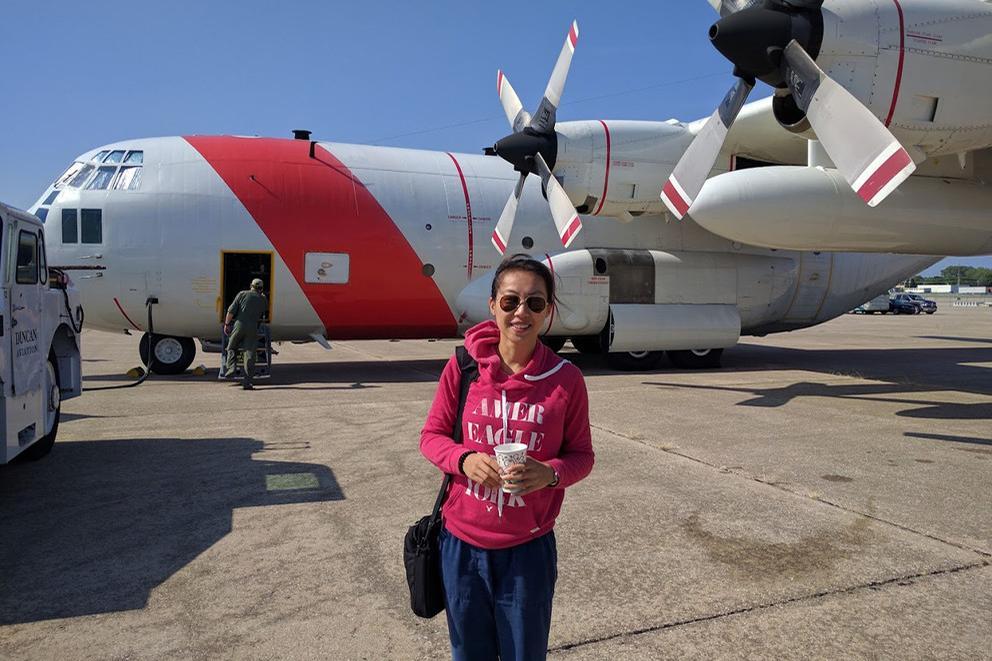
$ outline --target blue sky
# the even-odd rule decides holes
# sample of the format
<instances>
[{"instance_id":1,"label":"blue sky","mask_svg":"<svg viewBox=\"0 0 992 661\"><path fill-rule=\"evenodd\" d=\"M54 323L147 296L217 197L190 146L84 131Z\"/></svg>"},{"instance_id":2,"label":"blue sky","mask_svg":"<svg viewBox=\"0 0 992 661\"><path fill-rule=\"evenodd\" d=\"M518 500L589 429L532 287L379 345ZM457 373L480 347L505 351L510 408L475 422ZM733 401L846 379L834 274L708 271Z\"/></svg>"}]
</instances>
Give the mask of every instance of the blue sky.
<instances>
[{"instance_id":1,"label":"blue sky","mask_svg":"<svg viewBox=\"0 0 992 661\"><path fill-rule=\"evenodd\" d=\"M709 46L705 31L717 16L705 0L613 3L543 2L530 5L470 2L346 2L179 0L169 2L93 0L89 2L3 0L4 33L0 45L0 79L5 93L0 118L0 200L26 209L76 155L100 145L127 138L191 134L239 134L289 137L293 128L309 128L317 139L475 153L508 132L495 90L496 70L502 67L526 106L536 106L573 17L579 20L580 37L558 119L695 119L711 113L731 83L730 65ZM955 259L951 262L992 266L992 257Z\"/></svg>"}]
</instances>

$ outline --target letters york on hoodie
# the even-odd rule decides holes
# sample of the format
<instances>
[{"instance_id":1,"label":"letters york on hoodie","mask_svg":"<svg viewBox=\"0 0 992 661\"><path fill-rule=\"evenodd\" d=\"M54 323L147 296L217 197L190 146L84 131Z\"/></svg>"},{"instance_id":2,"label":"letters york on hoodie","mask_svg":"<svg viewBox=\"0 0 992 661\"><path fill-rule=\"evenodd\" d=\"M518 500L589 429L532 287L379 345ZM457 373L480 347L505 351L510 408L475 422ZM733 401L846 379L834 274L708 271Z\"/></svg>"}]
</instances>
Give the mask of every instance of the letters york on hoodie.
<instances>
[{"instance_id":1,"label":"letters york on hoodie","mask_svg":"<svg viewBox=\"0 0 992 661\"><path fill-rule=\"evenodd\" d=\"M528 453L540 453L545 433L539 429L544 423L545 406L538 404L531 404L524 402L507 402L507 426L510 428L504 441L503 427L502 404L500 399L484 397L476 404L466 422L467 440L475 444L493 446L504 442L511 443L525 443L528 447ZM497 502L499 488L493 489L470 480L465 495L473 495L476 499L493 503ZM526 505L521 497L513 494L504 494L506 501L505 505L511 507L521 507ZM512 422L527 424L531 429L513 428Z\"/></svg>"}]
</instances>

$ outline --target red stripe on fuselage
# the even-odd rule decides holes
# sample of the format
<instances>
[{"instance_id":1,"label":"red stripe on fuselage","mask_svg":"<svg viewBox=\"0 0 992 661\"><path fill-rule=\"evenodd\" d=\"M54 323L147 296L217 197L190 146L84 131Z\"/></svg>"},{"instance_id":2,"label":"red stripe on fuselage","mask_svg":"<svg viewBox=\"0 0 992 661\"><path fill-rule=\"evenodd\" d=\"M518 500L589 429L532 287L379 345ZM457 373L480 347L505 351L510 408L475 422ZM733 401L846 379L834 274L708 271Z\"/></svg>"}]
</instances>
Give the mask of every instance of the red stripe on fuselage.
<instances>
[{"instance_id":1,"label":"red stripe on fuselage","mask_svg":"<svg viewBox=\"0 0 992 661\"><path fill-rule=\"evenodd\" d=\"M454 164L461 183L466 206L467 236L467 275L470 280L473 274L474 248L473 227L473 220L471 208L471 202L466 180L461 167L454 155L448 152L448 155Z\"/></svg>"},{"instance_id":2,"label":"red stripe on fuselage","mask_svg":"<svg viewBox=\"0 0 992 661\"><path fill-rule=\"evenodd\" d=\"M604 189L599 204L593 214L594 215L598 215L602 209L607 196L611 156L611 136L607 125L605 121L599 120L603 127L605 132L606 144L606 164L604 180Z\"/></svg>"},{"instance_id":3,"label":"red stripe on fuselage","mask_svg":"<svg viewBox=\"0 0 992 661\"><path fill-rule=\"evenodd\" d=\"M889 112L884 125L889 128L894 115L900 92L901 82L903 75L905 55L905 26L903 10L898 0L893 0L897 10L899 20L900 36L900 47L897 71L892 100Z\"/></svg>"},{"instance_id":4,"label":"red stripe on fuselage","mask_svg":"<svg viewBox=\"0 0 992 661\"><path fill-rule=\"evenodd\" d=\"M310 142L300 140L198 136L185 138L207 161L230 188L278 252L319 317L330 339L399 338L455 336L456 321L433 279L422 274L423 265L395 223L360 180L326 149L317 146L314 159L309 157ZM351 257L348 284L318 284L305 282L304 261L307 252L344 253ZM225 237L222 248L243 248L245 239Z\"/></svg>"},{"instance_id":5,"label":"red stripe on fuselage","mask_svg":"<svg viewBox=\"0 0 992 661\"><path fill-rule=\"evenodd\" d=\"M116 297L114 297L113 300L118 309L124 317L131 325L135 330L143 330L137 326L126 313L120 303Z\"/></svg>"}]
</instances>

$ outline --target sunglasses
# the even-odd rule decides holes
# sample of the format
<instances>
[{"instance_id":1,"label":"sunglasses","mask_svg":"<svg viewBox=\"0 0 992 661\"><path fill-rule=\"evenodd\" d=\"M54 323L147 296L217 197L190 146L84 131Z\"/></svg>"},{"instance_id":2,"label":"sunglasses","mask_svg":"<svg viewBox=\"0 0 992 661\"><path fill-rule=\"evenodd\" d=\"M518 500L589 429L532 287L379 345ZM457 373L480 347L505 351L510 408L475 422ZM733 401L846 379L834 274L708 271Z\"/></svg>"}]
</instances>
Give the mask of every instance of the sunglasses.
<instances>
[{"instance_id":1,"label":"sunglasses","mask_svg":"<svg viewBox=\"0 0 992 661\"><path fill-rule=\"evenodd\" d=\"M508 294L500 297L499 302L500 309L505 312L513 312L518 309L522 301L520 296L512 294ZM530 296L523 300L531 312L538 313L543 312L549 303L544 297L538 296Z\"/></svg>"}]
</instances>

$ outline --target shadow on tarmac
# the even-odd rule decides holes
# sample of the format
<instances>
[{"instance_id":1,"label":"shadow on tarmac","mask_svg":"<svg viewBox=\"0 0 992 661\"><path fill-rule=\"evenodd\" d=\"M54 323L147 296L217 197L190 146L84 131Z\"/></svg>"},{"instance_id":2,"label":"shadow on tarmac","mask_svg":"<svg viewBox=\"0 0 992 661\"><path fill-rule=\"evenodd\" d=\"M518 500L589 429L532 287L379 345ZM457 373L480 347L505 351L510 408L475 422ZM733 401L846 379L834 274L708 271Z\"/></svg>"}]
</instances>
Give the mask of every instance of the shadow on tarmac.
<instances>
[{"instance_id":1,"label":"shadow on tarmac","mask_svg":"<svg viewBox=\"0 0 992 661\"><path fill-rule=\"evenodd\" d=\"M741 373L777 370L796 370L885 382L879 385L828 386L811 382L802 382L780 389L742 391L755 393L756 399L744 405L781 406L796 396L858 396L943 390L992 395L992 373L988 368L966 364L992 362L992 348L985 347L900 349L796 349L745 343L724 352L722 370L698 370L710 373ZM305 384L341 384L333 390L370 388L386 383L418 383L437 382L447 358L393 361L381 360L337 362L273 364L272 377L255 381L261 387L294 386ZM561 355L578 366L586 375L619 376L633 372L619 372L609 369L603 356L564 351ZM966 409L936 411L921 417L946 417L950 419L983 419L992 415L983 403ZM191 380L217 380L217 368L210 368L204 376L184 375L152 375L148 382L187 382ZM692 371L673 367L663 361L656 370L642 370L641 374L683 374ZM123 381L124 376L103 374L84 377L84 382ZM687 387L682 384L655 384ZM911 403L919 405L929 403L916 401Z\"/></svg>"},{"instance_id":2,"label":"shadow on tarmac","mask_svg":"<svg viewBox=\"0 0 992 661\"><path fill-rule=\"evenodd\" d=\"M992 362L992 349L976 348L860 350L831 349L827 350L794 349L742 344L725 354L723 371L738 373L772 370L799 370L880 382L864 384L831 384L801 381L779 388L739 387L689 384L669 381L645 381L644 384L665 388L683 388L744 393L754 397L741 402L738 406L781 407L800 397L863 398L873 401L905 404L910 407L896 413L902 417L948 420L992 420L992 402L960 403L898 397L905 394L949 391L992 396L992 372L989 368L971 364Z\"/></svg>"},{"instance_id":3,"label":"shadow on tarmac","mask_svg":"<svg viewBox=\"0 0 992 661\"><path fill-rule=\"evenodd\" d=\"M60 443L45 461L0 466L0 560L4 569L0 577L0 625L144 608L151 591L231 531L234 508L344 500L344 496L332 471L324 465L254 459L257 452L278 449L251 438L221 438L213 439L135 439Z\"/></svg>"}]
</instances>

